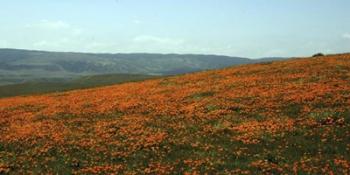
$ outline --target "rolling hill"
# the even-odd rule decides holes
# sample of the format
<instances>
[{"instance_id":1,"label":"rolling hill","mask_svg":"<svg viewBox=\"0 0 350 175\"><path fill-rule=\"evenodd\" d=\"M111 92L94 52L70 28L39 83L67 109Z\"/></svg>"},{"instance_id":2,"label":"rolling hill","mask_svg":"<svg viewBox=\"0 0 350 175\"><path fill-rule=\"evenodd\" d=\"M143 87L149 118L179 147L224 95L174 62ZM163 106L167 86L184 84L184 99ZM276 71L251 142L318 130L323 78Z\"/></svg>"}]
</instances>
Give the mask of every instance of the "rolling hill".
<instances>
[{"instance_id":1,"label":"rolling hill","mask_svg":"<svg viewBox=\"0 0 350 175\"><path fill-rule=\"evenodd\" d=\"M71 90L91 88L110 85L123 83L127 82L131 82L138 81L155 78L160 76L146 75L120 74L108 74L106 75L97 75L85 76L75 79L71 80L53 81L35 81L17 84L6 85L0 86L0 98L15 96L32 95L42 94L52 92L59 92Z\"/></svg>"},{"instance_id":2,"label":"rolling hill","mask_svg":"<svg viewBox=\"0 0 350 175\"><path fill-rule=\"evenodd\" d=\"M309 58L299 58L283 61L237 66L228 68L144 81L91 89L49 94L40 96L18 97L0 99L0 173L21 174L57 174L112 174L274 174L350 174L350 54Z\"/></svg>"},{"instance_id":3,"label":"rolling hill","mask_svg":"<svg viewBox=\"0 0 350 175\"><path fill-rule=\"evenodd\" d=\"M185 55L175 54L147 54L143 53L127 54L104 54L82 53L57 52L37 51L11 49L0 49L0 85L23 83L34 81L52 81L57 82L77 78L84 76L103 74L131 74L154 75L173 75L211 69L217 69L233 65L253 63L267 60L253 60L245 58L213 55L193 55L189 54Z\"/></svg>"}]
</instances>

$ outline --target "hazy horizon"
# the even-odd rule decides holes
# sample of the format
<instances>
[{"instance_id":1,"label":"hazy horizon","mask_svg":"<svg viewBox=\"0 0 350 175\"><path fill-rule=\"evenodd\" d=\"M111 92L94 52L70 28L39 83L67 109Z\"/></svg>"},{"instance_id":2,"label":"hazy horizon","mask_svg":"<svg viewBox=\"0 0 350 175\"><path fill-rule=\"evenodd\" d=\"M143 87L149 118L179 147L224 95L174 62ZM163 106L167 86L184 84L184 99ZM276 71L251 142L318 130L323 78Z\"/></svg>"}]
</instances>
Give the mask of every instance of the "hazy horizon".
<instances>
[{"instance_id":1,"label":"hazy horizon","mask_svg":"<svg viewBox=\"0 0 350 175\"><path fill-rule=\"evenodd\" d=\"M345 0L306 0L267 1L259 0L248 1L242 0L233 1L227 0L214 1L208 0L179 0L175 2L168 0L156 0L151 2L131 0L111 0L99 1L67 0L48 2L43 0L23 1L15 0L0 2L2 8L0 15L4 17L0 21L0 48L8 48L51 51L101 53L151 53L202 54L208 54L247 57L251 58L268 57L308 56L317 52L330 53L342 53L350 51L350 24L346 22L350 17L348 10L350 2Z\"/></svg>"}]
</instances>

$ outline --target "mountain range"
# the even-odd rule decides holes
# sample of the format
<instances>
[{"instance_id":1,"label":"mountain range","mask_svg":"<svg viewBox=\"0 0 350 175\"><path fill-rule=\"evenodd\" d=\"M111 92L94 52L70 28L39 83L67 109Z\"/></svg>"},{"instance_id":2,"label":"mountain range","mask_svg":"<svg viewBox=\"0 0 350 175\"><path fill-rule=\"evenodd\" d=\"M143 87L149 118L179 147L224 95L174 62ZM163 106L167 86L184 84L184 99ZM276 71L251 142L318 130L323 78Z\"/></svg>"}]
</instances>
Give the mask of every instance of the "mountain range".
<instances>
[{"instance_id":1,"label":"mountain range","mask_svg":"<svg viewBox=\"0 0 350 175\"><path fill-rule=\"evenodd\" d=\"M38 51L14 49L0 49L0 85L4 85L21 83L35 81L54 82L79 78L85 76L107 74L127 74L160 75L173 75L212 69L218 69L234 65L254 63L282 59L284 58L273 58L251 59L240 57L234 57L215 55L178 54L149 54L151 53L109 54L60 52Z\"/></svg>"}]
</instances>

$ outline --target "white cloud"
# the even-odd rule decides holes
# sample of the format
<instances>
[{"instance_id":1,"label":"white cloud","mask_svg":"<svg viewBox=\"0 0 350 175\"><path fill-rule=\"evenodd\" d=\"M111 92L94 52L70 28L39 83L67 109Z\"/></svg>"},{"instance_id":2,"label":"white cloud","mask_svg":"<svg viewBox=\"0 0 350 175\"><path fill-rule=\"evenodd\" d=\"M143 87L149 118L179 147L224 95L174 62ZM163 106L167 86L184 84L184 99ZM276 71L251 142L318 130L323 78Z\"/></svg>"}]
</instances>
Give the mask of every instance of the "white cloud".
<instances>
[{"instance_id":1,"label":"white cloud","mask_svg":"<svg viewBox=\"0 0 350 175\"><path fill-rule=\"evenodd\" d=\"M47 41L48 40L43 40L33 43L33 46L37 48L55 48L55 47L59 48L66 45L70 45L75 42L73 41L69 38L60 38L62 39L58 39L54 42L51 41L53 40Z\"/></svg>"},{"instance_id":2,"label":"white cloud","mask_svg":"<svg viewBox=\"0 0 350 175\"><path fill-rule=\"evenodd\" d=\"M173 38L161 37L146 35L141 35L143 36L138 36L133 39L134 44L135 43L146 44L159 44L167 46L172 46L176 45L177 46L181 45L185 43L185 40L183 39Z\"/></svg>"},{"instance_id":3,"label":"white cloud","mask_svg":"<svg viewBox=\"0 0 350 175\"><path fill-rule=\"evenodd\" d=\"M142 22L143 21L136 19L131 22L134 24L142 24Z\"/></svg>"},{"instance_id":4,"label":"white cloud","mask_svg":"<svg viewBox=\"0 0 350 175\"><path fill-rule=\"evenodd\" d=\"M93 42L88 42L81 48L88 52L118 52L119 50L122 46L116 43L112 42L104 41L106 42L96 41L91 41Z\"/></svg>"},{"instance_id":5,"label":"white cloud","mask_svg":"<svg viewBox=\"0 0 350 175\"><path fill-rule=\"evenodd\" d=\"M342 37L346 39L350 39L350 33L345 33L345 35L344 33Z\"/></svg>"},{"instance_id":6,"label":"white cloud","mask_svg":"<svg viewBox=\"0 0 350 175\"><path fill-rule=\"evenodd\" d=\"M85 31L81 28L59 20L60 21L55 21L41 20L40 22L26 25L25 28L31 35L34 34L38 39L43 38L47 39L49 37L55 37L59 36L60 38L64 38L82 35Z\"/></svg>"},{"instance_id":7,"label":"white cloud","mask_svg":"<svg viewBox=\"0 0 350 175\"><path fill-rule=\"evenodd\" d=\"M270 49L272 50L267 50L266 52L262 54L262 57L272 57L270 56L274 57L278 56L282 56L286 55L287 52L285 50L281 49Z\"/></svg>"},{"instance_id":8,"label":"white cloud","mask_svg":"<svg viewBox=\"0 0 350 175\"><path fill-rule=\"evenodd\" d=\"M26 38L25 41L16 39L21 48L25 48L39 50L62 51L69 51L92 52L114 52L119 51L119 49L126 46L128 44L120 45L121 40L119 40L112 38L99 38L99 34L100 35L104 36L100 33L89 33L89 31L84 29L79 26L75 25L62 21L55 21L41 20L41 21L23 26L22 31L23 27L27 32L21 34L18 38ZM0 44L1 47L1 41Z\"/></svg>"},{"instance_id":9,"label":"white cloud","mask_svg":"<svg viewBox=\"0 0 350 175\"><path fill-rule=\"evenodd\" d=\"M9 44L7 41L3 40L1 41L0 42L0 48L6 48L10 45Z\"/></svg>"},{"instance_id":10,"label":"white cloud","mask_svg":"<svg viewBox=\"0 0 350 175\"><path fill-rule=\"evenodd\" d=\"M77 48L84 47L84 44L88 43L88 37L85 33L83 29L77 26L72 25L66 22L60 20L54 21L44 20L38 21L40 22L25 25L24 27L27 32L22 34L24 36L21 38L27 38L25 43L29 43L33 49L44 50L71 50Z\"/></svg>"},{"instance_id":11,"label":"white cloud","mask_svg":"<svg viewBox=\"0 0 350 175\"><path fill-rule=\"evenodd\" d=\"M45 40L41 40L43 41L39 41L32 44L36 47L45 47L50 44L49 43L49 42Z\"/></svg>"},{"instance_id":12,"label":"white cloud","mask_svg":"<svg viewBox=\"0 0 350 175\"><path fill-rule=\"evenodd\" d=\"M41 20L39 23L29 24L26 25L26 28L33 28L40 29L53 30L70 29L73 27L69 24L65 22L61 21L53 21L45 20Z\"/></svg>"}]
</instances>

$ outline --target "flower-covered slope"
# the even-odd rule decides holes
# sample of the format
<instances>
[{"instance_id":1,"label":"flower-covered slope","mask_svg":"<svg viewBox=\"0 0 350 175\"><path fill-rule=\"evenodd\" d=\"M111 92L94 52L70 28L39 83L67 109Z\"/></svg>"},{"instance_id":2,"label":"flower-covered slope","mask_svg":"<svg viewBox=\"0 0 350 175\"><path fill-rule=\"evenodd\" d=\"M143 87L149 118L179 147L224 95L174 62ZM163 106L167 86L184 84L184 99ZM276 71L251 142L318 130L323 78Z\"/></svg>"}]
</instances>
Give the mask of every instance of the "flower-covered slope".
<instances>
[{"instance_id":1,"label":"flower-covered slope","mask_svg":"<svg viewBox=\"0 0 350 175\"><path fill-rule=\"evenodd\" d=\"M63 174L109 173L124 174L222 174L305 174L309 173L322 174L327 173L350 174L350 53L323 57L294 59L283 61L239 66L220 70L210 71L100 88L34 96L0 99L0 174L56 173Z\"/></svg>"}]
</instances>

